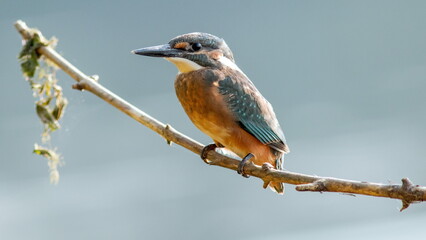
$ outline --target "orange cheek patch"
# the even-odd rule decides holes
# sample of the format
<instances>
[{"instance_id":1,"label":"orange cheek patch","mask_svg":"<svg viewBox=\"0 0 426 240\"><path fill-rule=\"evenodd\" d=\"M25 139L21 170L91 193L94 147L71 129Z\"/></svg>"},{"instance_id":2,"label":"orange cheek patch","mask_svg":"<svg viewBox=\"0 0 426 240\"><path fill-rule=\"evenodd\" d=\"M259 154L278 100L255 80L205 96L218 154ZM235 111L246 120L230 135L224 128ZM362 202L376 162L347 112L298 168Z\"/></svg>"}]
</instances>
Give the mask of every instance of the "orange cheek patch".
<instances>
[{"instance_id":1,"label":"orange cheek patch","mask_svg":"<svg viewBox=\"0 0 426 240\"><path fill-rule=\"evenodd\" d=\"M186 48L189 44L186 42L178 42L180 43L176 43L173 47L173 48L178 49L186 49Z\"/></svg>"},{"instance_id":2,"label":"orange cheek patch","mask_svg":"<svg viewBox=\"0 0 426 240\"><path fill-rule=\"evenodd\" d=\"M221 51L217 50L214 51L210 52L210 54L209 54L212 59L217 60L224 55L223 54Z\"/></svg>"}]
</instances>

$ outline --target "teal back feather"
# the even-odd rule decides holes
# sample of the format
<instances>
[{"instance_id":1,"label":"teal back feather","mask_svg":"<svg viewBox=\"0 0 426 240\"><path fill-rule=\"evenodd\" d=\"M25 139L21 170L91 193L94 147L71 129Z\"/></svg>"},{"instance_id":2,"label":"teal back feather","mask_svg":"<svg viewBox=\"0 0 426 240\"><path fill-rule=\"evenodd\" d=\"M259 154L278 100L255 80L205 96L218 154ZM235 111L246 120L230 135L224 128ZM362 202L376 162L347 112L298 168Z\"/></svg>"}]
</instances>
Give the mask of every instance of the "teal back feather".
<instances>
[{"instance_id":1,"label":"teal back feather","mask_svg":"<svg viewBox=\"0 0 426 240\"><path fill-rule=\"evenodd\" d=\"M285 138L283 133L275 116L265 116L266 111L261 108L269 107L269 103L263 98L254 86L252 82L245 77L245 82L238 82L238 79L228 76L219 82L219 92L224 96L229 108L235 115L240 126L263 143L280 152L286 152L287 148L285 144ZM245 89L242 84L250 84ZM248 88L252 91L247 91ZM260 101L266 101L263 103Z\"/></svg>"}]
</instances>

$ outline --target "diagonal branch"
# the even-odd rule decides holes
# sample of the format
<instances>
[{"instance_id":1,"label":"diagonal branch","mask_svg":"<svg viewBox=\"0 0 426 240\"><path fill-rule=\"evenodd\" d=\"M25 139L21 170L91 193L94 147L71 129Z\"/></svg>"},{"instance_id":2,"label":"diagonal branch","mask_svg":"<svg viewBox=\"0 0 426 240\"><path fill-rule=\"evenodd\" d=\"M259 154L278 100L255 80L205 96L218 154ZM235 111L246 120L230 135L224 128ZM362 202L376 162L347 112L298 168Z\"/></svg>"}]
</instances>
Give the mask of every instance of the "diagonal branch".
<instances>
[{"instance_id":1,"label":"diagonal branch","mask_svg":"<svg viewBox=\"0 0 426 240\"><path fill-rule=\"evenodd\" d=\"M296 191L335 192L357 194L397 199L401 200L403 204L401 211L408 207L412 203L426 201L426 187L412 184L408 178L402 179L402 185L373 183L325 177L314 176L286 171L281 171L271 168L267 165L259 166L252 164L247 164L245 168L245 172L250 175L264 180L264 187L266 187L270 181L281 182L296 185ZM173 142L199 155L204 147L202 144L177 131L170 126L159 121L124 100L107 89L97 82L97 79L88 76L83 73L49 46L40 46L37 50L39 54L53 62L76 81L78 82L73 85L73 89L89 91L152 130L159 134L169 142ZM208 154L209 164L226 168L236 171L240 161L220 154L211 150ZM19 20L15 23L15 27L21 35L24 40L30 40L36 32L43 40L41 33L36 30L28 28L26 24Z\"/></svg>"}]
</instances>

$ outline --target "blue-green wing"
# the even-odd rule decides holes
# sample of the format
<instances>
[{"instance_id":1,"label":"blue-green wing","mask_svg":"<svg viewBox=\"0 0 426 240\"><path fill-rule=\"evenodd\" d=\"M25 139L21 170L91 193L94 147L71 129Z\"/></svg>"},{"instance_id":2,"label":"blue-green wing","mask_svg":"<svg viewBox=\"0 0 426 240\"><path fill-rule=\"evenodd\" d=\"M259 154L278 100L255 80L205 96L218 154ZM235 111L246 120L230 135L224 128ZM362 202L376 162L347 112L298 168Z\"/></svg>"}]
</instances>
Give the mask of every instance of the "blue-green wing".
<instances>
[{"instance_id":1,"label":"blue-green wing","mask_svg":"<svg viewBox=\"0 0 426 240\"><path fill-rule=\"evenodd\" d=\"M288 152L288 148L285 143L285 139L284 134L279 124L271 105L269 103L260 93L249 79L244 74L238 75L228 76L224 79L219 81L219 92L224 96L229 108L235 115L240 126L263 143L280 152Z\"/></svg>"}]
</instances>

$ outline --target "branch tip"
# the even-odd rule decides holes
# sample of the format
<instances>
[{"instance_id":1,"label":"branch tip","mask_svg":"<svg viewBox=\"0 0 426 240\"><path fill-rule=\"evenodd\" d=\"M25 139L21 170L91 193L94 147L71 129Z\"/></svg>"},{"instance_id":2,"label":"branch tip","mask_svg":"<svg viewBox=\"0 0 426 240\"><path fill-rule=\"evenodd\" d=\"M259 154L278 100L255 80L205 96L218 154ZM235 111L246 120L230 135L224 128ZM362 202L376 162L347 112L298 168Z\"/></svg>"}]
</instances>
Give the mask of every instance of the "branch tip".
<instances>
[{"instance_id":1,"label":"branch tip","mask_svg":"<svg viewBox=\"0 0 426 240\"><path fill-rule=\"evenodd\" d=\"M72 89L79 90L79 91L83 91L84 89L84 88L83 84L79 82L79 83L74 84L72 85Z\"/></svg>"}]
</instances>

